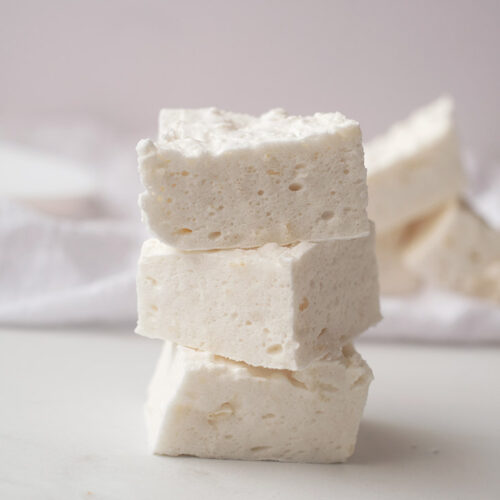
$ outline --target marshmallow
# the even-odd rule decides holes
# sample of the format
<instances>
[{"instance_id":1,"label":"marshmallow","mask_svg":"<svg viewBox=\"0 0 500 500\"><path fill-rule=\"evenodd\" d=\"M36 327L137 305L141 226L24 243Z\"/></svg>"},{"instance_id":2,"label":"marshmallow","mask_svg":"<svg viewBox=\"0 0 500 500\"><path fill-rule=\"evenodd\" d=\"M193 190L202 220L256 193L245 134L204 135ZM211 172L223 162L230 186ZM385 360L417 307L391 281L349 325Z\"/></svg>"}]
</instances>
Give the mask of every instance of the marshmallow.
<instances>
[{"instance_id":1,"label":"marshmallow","mask_svg":"<svg viewBox=\"0 0 500 500\"><path fill-rule=\"evenodd\" d=\"M150 447L153 453L171 455L190 455L215 458L332 463L344 461L353 453L359 425L372 376L370 368L350 345L345 346L343 355L338 359L317 361L304 371L273 370L253 367L204 352L190 349L166 342L149 389L146 416Z\"/></svg>"},{"instance_id":2,"label":"marshmallow","mask_svg":"<svg viewBox=\"0 0 500 500\"><path fill-rule=\"evenodd\" d=\"M301 369L327 353L338 354L343 344L380 320L377 269L374 247L374 230L369 236L346 240L333 240L319 243L303 242L287 247L271 243L255 249L239 249L204 252L185 252L174 249L154 239L145 242L140 258L137 284L138 306L138 320L137 333L148 337L164 339L257 366L285 369Z\"/></svg>"},{"instance_id":3,"label":"marshmallow","mask_svg":"<svg viewBox=\"0 0 500 500\"><path fill-rule=\"evenodd\" d=\"M406 294L414 291L418 289L420 284L420 278L404 264L403 253L412 233L412 224L408 225L376 236L376 251L380 288L381 294Z\"/></svg>"},{"instance_id":4,"label":"marshmallow","mask_svg":"<svg viewBox=\"0 0 500 500\"><path fill-rule=\"evenodd\" d=\"M256 247L272 241L284 245L299 241L321 241L333 238L351 238L368 234L366 172L364 165L359 124L338 113L318 113L309 117L289 116L282 110L273 110L259 117L207 108L196 110L163 110L160 116L160 132L158 141L142 140L137 147L140 175L146 190L140 197L143 217L154 234L165 243L184 250L200 250Z\"/></svg>"},{"instance_id":5,"label":"marshmallow","mask_svg":"<svg viewBox=\"0 0 500 500\"><path fill-rule=\"evenodd\" d=\"M459 148L453 116L453 102L447 98L441 98L414 113L406 120L396 124L385 134L365 144L365 161L368 174L369 205L368 210L369 216L375 223L379 234L401 226L419 217L430 213L441 205L457 196L464 189L465 179L461 164Z\"/></svg>"},{"instance_id":6,"label":"marshmallow","mask_svg":"<svg viewBox=\"0 0 500 500\"><path fill-rule=\"evenodd\" d=\"M416 226L412 242L405 252L404 259L406 266L436 285L500 303L500 232L493 229L463 202L456 201L448 204L442 211L427 218Z\"/></svg>"}]
</instances>

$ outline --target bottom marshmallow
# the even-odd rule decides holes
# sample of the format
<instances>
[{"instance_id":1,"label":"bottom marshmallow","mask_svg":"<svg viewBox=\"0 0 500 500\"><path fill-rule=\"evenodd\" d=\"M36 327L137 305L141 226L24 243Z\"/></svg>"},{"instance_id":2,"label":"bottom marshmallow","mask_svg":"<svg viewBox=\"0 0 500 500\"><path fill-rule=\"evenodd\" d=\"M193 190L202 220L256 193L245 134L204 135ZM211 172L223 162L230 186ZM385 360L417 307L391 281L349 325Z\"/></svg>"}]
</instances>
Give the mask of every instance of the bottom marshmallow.
<instances>
[{"instance_id":1,"label":"bottom marshmallow","mask_svg":"<svg viewBox=\"0 0 500 500\"><path fill-rule=\"evenodd\" d=\"M278 370L254 367L204 352L176 345L167 341L150 385L146 414L151 451L158 454L174 455L190 455L215 458L330 463L344 461L353 453L359 425L366 399L369 385L373 377L370 368L350 344L344 347L342 356L336 359L316 361L303 371Z\"/></svg>"}]
</instances>

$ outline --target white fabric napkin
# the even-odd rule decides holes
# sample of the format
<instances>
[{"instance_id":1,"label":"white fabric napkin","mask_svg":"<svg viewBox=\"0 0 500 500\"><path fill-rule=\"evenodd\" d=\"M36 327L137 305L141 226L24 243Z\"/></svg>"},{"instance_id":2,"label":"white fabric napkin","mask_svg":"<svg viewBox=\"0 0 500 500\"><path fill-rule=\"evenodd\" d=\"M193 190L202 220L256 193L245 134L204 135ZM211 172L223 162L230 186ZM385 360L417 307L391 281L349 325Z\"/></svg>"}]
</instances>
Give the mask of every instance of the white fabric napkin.
<instances>
[{"instance_id":1,"label":"white fabric napkin","mask_svg":"<svg viewBox=\"0 0 500 500\"><path fill-rule=\"evenodd\" d=\"M56 325L90 323L113 323L134 322L136 317L135 272L141 241L145 236L137 220L113 220L107 219L88 221L62 219L41 214L15 203L4 201L0 203L0 323L19 325Z\"/></svg>"}]
</instances>

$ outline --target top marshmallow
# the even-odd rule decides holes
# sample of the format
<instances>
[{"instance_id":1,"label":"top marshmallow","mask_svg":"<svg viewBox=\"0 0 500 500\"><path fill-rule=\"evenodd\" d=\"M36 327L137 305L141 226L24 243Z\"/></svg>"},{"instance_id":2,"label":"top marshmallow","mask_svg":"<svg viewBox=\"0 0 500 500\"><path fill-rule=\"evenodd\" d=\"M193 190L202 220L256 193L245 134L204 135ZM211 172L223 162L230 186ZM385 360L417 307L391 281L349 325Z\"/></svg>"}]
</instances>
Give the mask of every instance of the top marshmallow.
<instances>
[{"instance_id":1,"label":"top marshmallow","mask_svg":"<svg viewBox=\"0 0 500 500\"><path fill-rule=\"evenodd\" d=\"M137 148L141 178L146 190L139 198L144 218L155 235L164 242L182 250L205 250L229 248L250 248L273 242L283 245L306 240L313 241L364 236L368 234L366 172L364 165L359 124L338 113L318 113L310 117L291 116L281 109L272 110L258 117L206 108L197 110L162 110L160 116L159 137L157 142L146 140L140 141Z\"/></svg>"}]
</instances>

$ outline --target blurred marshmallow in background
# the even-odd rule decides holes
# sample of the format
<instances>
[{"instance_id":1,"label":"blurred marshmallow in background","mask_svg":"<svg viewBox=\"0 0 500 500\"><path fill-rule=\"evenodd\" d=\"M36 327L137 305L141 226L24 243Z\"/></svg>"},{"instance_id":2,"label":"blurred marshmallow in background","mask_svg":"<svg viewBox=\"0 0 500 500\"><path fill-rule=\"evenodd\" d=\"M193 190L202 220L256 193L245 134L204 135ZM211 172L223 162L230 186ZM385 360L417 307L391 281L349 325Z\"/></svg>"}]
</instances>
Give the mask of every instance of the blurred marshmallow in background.
<instances>
[{"instance_id":1,"label":"blurred marshmallow in background","mask_svg":"<svg viewBox=\"0 0 500 500\"><path fill-rule=\"evenodd\" d=\"M377 253L382 303L385 320L372 330L372 337L404 338L415 340L495 341L499 339L500 301L500 229L496 228L495 215L500 211L500 196L490 197L492 185L498 194L500 176L491 169L490 186L485 195L479 188L475 192L469 191L469 182L464 172L461 149L457 134L453 100L447 97L439 99L412 113L408 118L393 125L388 131L365 144L365 161L367 169L369 200L368 214L377 224ZM481 201L484 218L477 213L473 205ZM471 169L470 175L473 179L477 171Z\"/></svg>"},{"instance_id":2,"label":"blurred marshmallow in background","mask_svg":"<svg viewBox=\"0 0 500 500\"><path fill-rule=\"evenodd\" d=\"M366 142L447 91L455 98L457 127L467 179L463 195L492 227L500 227L500 149L495 111L499 108L500 68L495 64L500 38L496 25L500 8L495 1L483 1L481 8L467 2L441 1L423 6L392 1L355 3L347 1L233 2L96 1L78 2L5 1L0 8L0 98L0 323L25 325L135 322L135 269L143 234L136 198L141 190L137 174L135 145L140 138L153 137L159 108L212 106L257 114L279 105L296 114L338 110L360 121ZM500 309L495 303L451 290L416 275L398 252L398 238L378 242L395 252L379 262L399 279L410 276L414 284L400 283L402 289L381 299L385 320L366 335L375 338L399 338L436 341L491 341L500 339Z\"/></svg>"}]
</instances>

